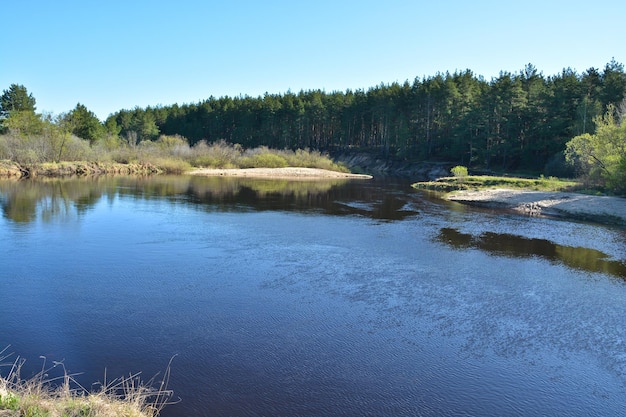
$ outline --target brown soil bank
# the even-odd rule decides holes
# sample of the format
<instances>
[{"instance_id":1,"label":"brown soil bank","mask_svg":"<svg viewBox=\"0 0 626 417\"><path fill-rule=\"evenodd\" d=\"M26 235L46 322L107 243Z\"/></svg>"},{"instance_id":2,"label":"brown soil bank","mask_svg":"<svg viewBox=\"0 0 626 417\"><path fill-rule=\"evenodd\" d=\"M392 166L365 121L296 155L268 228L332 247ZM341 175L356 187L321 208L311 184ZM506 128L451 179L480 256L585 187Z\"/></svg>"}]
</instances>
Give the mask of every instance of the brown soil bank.
<instances>
[{"instance_id":1,"label":"brown soil bank","mask_svg":"<svg viewBox=\"0 0 626 417\"><path fill-rule=\"evenodd\" d=\"M14 162L8 161L0 161L0 177L19 178L50 177L83 176L98 175L146 175L162 173L162 170L153 164L140 162L126 164L110 162L72 162L46 163L26 165L20 165Z\"/></svg>"},{"instance_id":2,"label":"brown soil bank","mask_svg":"<svg viewBox=\"0 0 626 417\"><path fill-rule=\"evenodd\" d=\"M23 176L24 174L20 166L14 162L2 160L0 163L0 177L19 178Z\"/></svg>"},{"instance_id":3,"label":"brown soil bank","mask_svg":"<svg viewBox=\"0 0 626 417\"><path fill-rule=\"evenodd\" d=\"M372 179L370 175L347 173L314 168L288 167L283 168L257 168L235 169L212 169L206 168L193 170L188 173L192 175L219 176L255 177L258 178L278 178L301 179L328 179L343 178Z\"/></svg>"},{"instance_id":4,"label":"brown soil bank","mask_svg":"<svg viewBox=\"0 0 626 417\"><path fill-rule=\"evenodd\" d=\"M474 191L470 190L456 192L448 195L447 199L464 203L484 206L508 208L531 215L549 215L589 221L606 224L626 225L626 198L603 196L597 196L574 193L515 190L509 189L487 189Z\"/></svg>"}]
</instances>

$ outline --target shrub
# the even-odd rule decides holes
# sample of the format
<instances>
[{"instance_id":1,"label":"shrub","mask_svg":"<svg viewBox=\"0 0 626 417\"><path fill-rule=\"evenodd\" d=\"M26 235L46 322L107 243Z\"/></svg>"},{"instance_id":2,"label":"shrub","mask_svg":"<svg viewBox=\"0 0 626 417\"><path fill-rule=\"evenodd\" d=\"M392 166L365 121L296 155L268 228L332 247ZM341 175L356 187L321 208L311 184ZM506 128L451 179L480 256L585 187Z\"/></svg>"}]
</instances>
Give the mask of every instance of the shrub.
<instances>
[{"instance_id":1,"label":"shrub","mask_svg":"<svg viewBox=\"0 0 626 417\"><path fill-rule=\"evenodd\" d=\"M137 150L128 146L123 146L110 152L110 159L114 162L128 164L126 163L136 162L138 159Z\"/></svg>"},{"instance_id":2,"label":"shrub","mask_svg":"<svg viewBox=\"0 0 626 417\"><path fill-rule=\"evenodd\" d=\"M159 158L151 159L150 162L154 164L158 168L162 171L167 174L179 174L183 173L191 168L191 165L187 162L177 158L173 158Z\"/></svg>"},{"instance_id":3,"label":"shrub","mask_svg":"<svg viewBox=\"0 0 626 417\"><path fill-rule=\"evenodd\" d=\"M288 166L292 166L312 168L317 168L343 172L350 172L345 166L333 162L327 154L323 154L319 151L306 149L297 149L295 152L287 150L283 151L280 154L286 158Z\"/></svg>"},{"instance_id":4,"label":"shrub","mask_svg":"<svg viewBox=\"0 0 626 417\"><path fill-rule=\"evenodd\" d=\"M245 160L250 165L246 167L261 168L259 167L268 168L282 168L288 166L287 160L282 156L277 154L271 153L262 153L251 156Z\"/></svg>"},{"instance_id":5,"label":"shrub","mask_svg":"<svg viewBox=\"0 0 626 417\"><path fill-rule=\"evenodd\" d=\"M169 173L179 173L188 170L191 166L219 168L250 168L254 167L279 168L291 166L324 169L342 172L350 172L344 165L335 163L329 156L316 150L302 149L294 150L277 150L262 146L244 151L240 145L228 143L222 140L210 144L203 140L190 147L187 140L181 136L169 136L163 135L156 141L144 140L138 143L133 140L125 141L114 135L105 136L92 143L60 130L51 124L44 124L45 129L37 135L24 135L17 131L12 131L0 136L0 159L5 159L28 165L47 162L78 161L116 162L122 164L131 164L140 162L151 163Z\"/></svg>"},{"instance_id":6,"label":"shrub","mask_svg":"<svg viewBox=\"0 0 626 417\"><path fill-rule=\"evenodd\" d=\"M79 138L73 135L71 135L67 140L64 145L62 151L60 160L71 161L75 161L92 160L95 158L95 154L93 150L90 146L88 141Z\"/></svg>"},{"instance_id":7,"label":"shrub","mask_svg":"<svg viewBox=\"0 0 626 417\"><path fill-rule=\"evenodd\" d=\"M187 146L188 148L188 143L187 139L179 135L170 136L168 135L161 135L155 143L162 149L170 151L176 148L181 147Z\"/></svg>"},{"instance_id":8,"label":"shrub","mask_svg":"<svg viewBox=\"0 0 626 417\"><path fill-rule=\"evenodd\" d=\"M452 175L457 178L463 178L468 176L468 171L467 167L458 165L452 168L451 171Z\"/></svg>"},{"instance_id":9,"label":"shrub","mask_svg":"<svg viewBox=\"0 0 626 417\"><path fill-rule=\"evenodd\" d=\"M205 141L201 141L195 144L190 153L189 157L189 162L194 166L221 168L236 167L236 161L241 155L241 147L229 144L222 140L220 141L209 144Z\"/></svg>"},{"instance_id":10,"label":"shrub","mask_svg":"<svg viewBox=\"0 0 626 417\"><path fill-rule=\"evenodd\" d=\"M96 154L100 156L112 151L118 149L122 146L122 140L118 136L112 135L108 135L96 141L92 146Z\"/></svg>"}]
</instances>

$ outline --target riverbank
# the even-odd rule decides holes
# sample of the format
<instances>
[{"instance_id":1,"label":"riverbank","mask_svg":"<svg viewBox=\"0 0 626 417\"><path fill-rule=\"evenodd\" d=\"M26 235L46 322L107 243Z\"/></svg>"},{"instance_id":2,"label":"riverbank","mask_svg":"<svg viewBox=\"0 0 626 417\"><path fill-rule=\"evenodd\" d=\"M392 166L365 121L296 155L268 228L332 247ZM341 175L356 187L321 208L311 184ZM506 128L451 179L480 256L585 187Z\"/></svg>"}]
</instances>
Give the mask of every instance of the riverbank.
<instances>
[{"instance_id":1,"label":"riverbank","mask_svg":"<svg viewBox=\"0 0 626 417\"><path fill-rule=\"evenodd\" d=\"M115 175L149 175L166 173L170 172L163 168L148 162L120 163L112 162L89 162L83 161L33 164L25 166L12 161L0 161L0 177L11 178L59 177L80 176Z\"/></svg>"},{"instance_id":2,"label":"riverbank","mask_svg":"<svg viewBox=\"0 0 626 417\"><path fill-rule=\"evenodd\" d=\"M600 196L558 191L537 191L496 188L494 189L466 190L457 191L444 195L447 200L468 204L509 209L529 215L543 215L554 216L614 225L626 225L626 198L606 196Z\"/></svg>"},{"instance_id":3,"label":"riverbank","mask_svg":"<svg viewBox=\"0 0 626 417\"><path fill-rule=\"evenodd\" d=\"M193 169L187 173L191 175L204 176L227 176L240 177L290 179L335 179L339 178L354 179L372 179L371 175L347 173L316 168L292 167L286 167L282 168L255 168L233 169L223 169L203 168Z\"/></svg>"},{"instance_id":4,"label":"riverbank","mask_svg":"<svg viewBox=\"0 0 626 417\"><path fill-rule=\"evenodd\" d=\"M202 176L226 176L260 178L291 179L372 179L371 175L349 173L318 168L293 167L275 168L236 168L228 169L210 168L172 169L168 166L160 166L152 163L144 162L129 163L125 164L112 162L67 162L34 164L27 166L23 166L11 161L0 161L0 177L13 178L58 177L81 176L114 175L144 175L167 174L186 174Z\"/></svg>"}]
</instances>

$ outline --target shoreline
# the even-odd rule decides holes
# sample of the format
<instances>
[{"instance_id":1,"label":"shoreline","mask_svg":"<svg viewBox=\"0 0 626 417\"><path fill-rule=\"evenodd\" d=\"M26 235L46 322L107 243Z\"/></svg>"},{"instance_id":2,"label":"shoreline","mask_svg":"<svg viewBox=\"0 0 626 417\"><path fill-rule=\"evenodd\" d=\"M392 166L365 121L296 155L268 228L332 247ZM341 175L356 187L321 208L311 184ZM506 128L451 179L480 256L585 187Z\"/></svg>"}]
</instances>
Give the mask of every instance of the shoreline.
<instances>
[{"instance_id":1,"label":"shoreline","mask_svg":"<svg viewBox=\"0 0 626 417\"><path fill-rule=\"evenodd\" d=\"M297 180L306 179L335 179L339 178L352 179L369 179L373 178L371 175L347 173L316 168L290 167L283 168L244 168L226 169L204 168L193 169L185 174L199 176L223 176L276 179L293 179Z\"/></svg>"},{"instance_id":2,"label":"shoreline","mask_svg":"<svg viewBox=\"0 0 626 417\"><path fill-rule=\"evenodd\" d=\"M597 223L626 226L626 198L606 196L596 196L569 192L553 191L537 191L497 188L495 189L471 190L456 191L445 196L446 200L472 205L510 209L525 215L545 215L593 222Z\"/></svg>"},{"instance_id":3,"label":"shoreline","mask_svg":"<svg viewBox=\"0 0 626 417\"><path fill-rule=\"evenodd\" d=\"M189 170L182 169L175 172L152 164L148 162L125 163L105 162L89 162L83 161L52 163L41 163L24 166L11 161L0 160L0 178L24 178L47 177L95 176L100 175L147 175L166 174L204 176L222 176L275 179L310 180L319 179L373 179L371 175L335 171L317 168L294 167L274 168L238 168L228 169L206 168L193 168Z\"/></svg>"}]
</instances>

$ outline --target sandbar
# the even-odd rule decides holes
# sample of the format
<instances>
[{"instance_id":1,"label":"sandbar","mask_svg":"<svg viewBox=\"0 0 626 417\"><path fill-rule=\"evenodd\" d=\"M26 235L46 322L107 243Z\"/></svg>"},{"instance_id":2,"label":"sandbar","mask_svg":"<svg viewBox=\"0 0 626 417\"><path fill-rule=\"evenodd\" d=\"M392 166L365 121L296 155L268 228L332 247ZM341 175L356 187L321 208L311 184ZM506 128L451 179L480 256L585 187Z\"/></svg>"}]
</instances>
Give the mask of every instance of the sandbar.
<instances>
[{"instance_id":1,"label":"sandbar","mask_svg":"<svg viewBox=\"0 0 626 417\"><path fill-rule=\"evenodd\" d=\"M519 190L496 188L498 189L470 190L457 191L448 195L446 199L463 203L495 207L509 208L524 213L530 214L555 216L579 219L602 223L626 225L626 198L607 196L600 196L566 192L554 192Z\"/></svg>"},{"instance_id":2,"label":"sandbar","mask_svg":"<svg viewBox=\"0 0 626 417\"><path fill-rule=\"evenodd\" d=\"M372 179L371 175L347 173L321 169L315 168L291 167L283 168L254 168L232 169L223 169L203 168L195 169L189 172L190 175L207 176L224 176L241 177L264 178L297 179L334 179L338 178L355 179Z\"/></svg>"}]
</instances>

